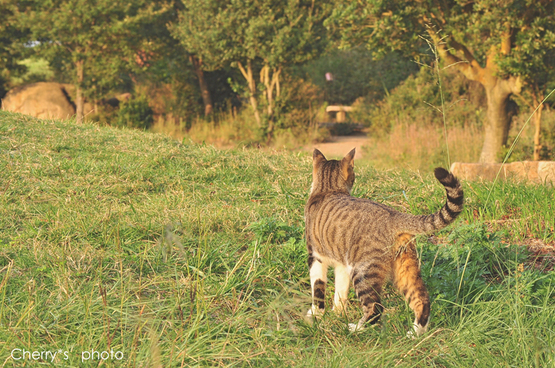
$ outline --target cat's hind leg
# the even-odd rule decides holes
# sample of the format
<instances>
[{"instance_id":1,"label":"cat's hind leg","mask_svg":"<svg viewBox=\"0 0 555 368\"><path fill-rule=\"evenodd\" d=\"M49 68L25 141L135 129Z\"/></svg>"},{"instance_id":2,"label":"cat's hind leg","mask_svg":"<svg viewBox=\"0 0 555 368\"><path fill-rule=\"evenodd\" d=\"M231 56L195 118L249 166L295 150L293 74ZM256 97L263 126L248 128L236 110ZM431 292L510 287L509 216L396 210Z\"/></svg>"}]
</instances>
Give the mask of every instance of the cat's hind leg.
<instances>
[{"instance_id":1,"label":"cat's hind leg","mask_svg":"<svg viewBox=\"0 0 555 368\"><path fill-rule=\"evenodd\" d=\"M309 268L311 285L312 295L312 305L307 313L307 317L319 316L323 315L325 306L325 291L327 279L328 264L309 255Z\"/></svg>"},{"instance_id":2,"label":"cat's hind leg","mask_svg":"<svg viewBox=\"0 0 555 368\"><path fill-rule=\"evenodd\" d=\"M352 276L353 284L357 295L362 305L363 315L357 324L349 324L350 331L362 330L365 323L375 324L379 321L383 308L380 297L383 285L386 278L386 273L378 263L374 263L357 266L353 271Z\"/></svg>"},{"instance_id":3,"label":"cat's hind leg","mask_svg":"<svg viewBox=\"0 0 555 368\"><path fill-rule=\"evenodd\" d=\"M395 287L403 294L411 309L415 312L414 330L407 333L408 337L420 336L426 332L428 326L430 314L430 302L428 293L421 276L414 239L411 235L404 234L398 237L395 247L396 255L393 264L393 280Z\"/></svg>"}]
</instances>

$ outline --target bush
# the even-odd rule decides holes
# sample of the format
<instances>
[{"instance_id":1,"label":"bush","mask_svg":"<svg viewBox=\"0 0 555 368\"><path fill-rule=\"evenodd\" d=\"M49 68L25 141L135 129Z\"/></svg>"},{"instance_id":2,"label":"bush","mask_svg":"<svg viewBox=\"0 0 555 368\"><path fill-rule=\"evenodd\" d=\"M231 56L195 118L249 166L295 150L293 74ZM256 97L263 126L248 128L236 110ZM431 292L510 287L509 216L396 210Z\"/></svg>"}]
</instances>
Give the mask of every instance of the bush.
<instances>
[{"instance_id":1,"label":"bush","mask_svg":"<svg viewBox=\"0 0 555 368\"><path fill-rule=\"evenodd\" d=\"M282 88L280 97L276 99L275 120L273 134L273 142L278 146L287 146L291 148L305 143L311 141L319 141L325 139L327 133L318 130L318 124L323 118L323 95L320 89L311 82L288 74L286 74L282 82Z\"/></svg>"},{"instance_id":2,"label":"bush","mask_svg":"<svg viewBox=\"0 0 555 368\"><path fill-rule=\"evenodd\" d=\"M143 129L149 129L153 122L153 112L149 105L148 100L144 97L135 97L121 104L117 116L116 125L119 127L123 127Z\"/></svg>"},{"instance_id":3,"label":"bush","mask_svg":"<svg viewBox=\"0 0 555 368\"><path fill-rule=\"evenodd\" d=\"M514 146L511 155L508 157L507 162L512 162L528 160L533 160L535 127L532 119L529 119L532 113L528 107L524 105L520 107L521 111L519 115L514 118L509 134L509 138L507 144L503 149L499 158L504 159L511 147L515 139L518 137L518 140ZM555 112L551 109L544 109L542 113L540 141L542 145L542 149L540 152L540 160L553 160L555 149ZM528 120L528 125L524 125Z\"/></svg>"},{"instance_id":4,"label":"bush","mask_svg":"<svg viewBox=\"0 0 555 368\"><path fill-rule=\"evenodd\" d=\"M496 299L499 294L516 287L524 294L520 297L525 299L527 304L537 305L541 303L553 293L552 284L554 279L552 273L543 273L534 266L534 262L525 246L511 245L506 244L506 234L499 232L490 232L484 224L475 223L454 228L445 240L445 244L435 245L427 241L422 244L422 272L432 300L436 300L436 313L442 313L451 314L462 306Z\"/></svg>"},{"instance_id":5,"label":"bush","mask_svg":"<svg viewBox=\"0 0 555 368\"><path fill-rule=\"evenodd\" d=\"M354 120L370 127L371 132L377 134L388 133L393 126L400 124L411 124L415 123L420 126L429 125L438 127L443 125L443 117L441 113L442 104L437 75L429 67L422 67L419 73L410 76L381 101L375 105L367 98L358 99L354 106L355 110L351 115ZM475 82L469 81L461 74L447 69L441 76L441 91L443 95L445 114L448 125L460 127L470 124L480 126L485 118L485 91Z\"/></svg>"},{"instance_id":6,"label":"bush","mask_svg":"<svg viewBox=\"0 0 555 368\"><path fill-rule=\"evenodd\" d=\"M409 76L418 71L417 64L395 52L386 55L383 59L375 60L372 56L372 52L362 47L348 50L331 50L326 54L298 68L297 73L315 85L323 92L325 101L331 104L350 105L358 98L365 96L370 102L374 102L382 98ZM331 73L334 81L327 81L325 77L326 73Z\"/></svg>"},{"instance_id":7,"label":"bush","mask_svg":"<svg viewBox=\"0 0 555 368\"><path fill-rule=\"evenodd\" d=\"M305 128L315 124L320 105L323 101L321 92L312 82L286 75L282 83L283 86L280 97L276 100L276 117L275 130L292 128L301 127Z\"/></svg>"}]
</instances>

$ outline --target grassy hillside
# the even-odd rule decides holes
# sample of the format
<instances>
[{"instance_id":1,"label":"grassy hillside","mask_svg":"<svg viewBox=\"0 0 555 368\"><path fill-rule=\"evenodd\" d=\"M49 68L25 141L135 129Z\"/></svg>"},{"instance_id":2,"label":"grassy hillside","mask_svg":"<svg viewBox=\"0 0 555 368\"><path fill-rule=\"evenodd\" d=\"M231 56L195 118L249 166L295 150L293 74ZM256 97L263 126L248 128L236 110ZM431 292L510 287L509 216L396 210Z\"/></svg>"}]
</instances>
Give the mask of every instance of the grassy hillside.
<instances>
[{"instance_id":1,"label":"grassy hillside","mask_svg":"<svg viewBox=\"0 0 555 368\"><path fill-rule=\"evenodd\" d=\"M156 134L54 121L44 121L0 111L0 362L16 366L33 365L30 358L21 358L24 351L44 353L41 361L57 366L97 366L102 361L109 366L170 367L192 366L405 367L437 366L542 367L555 365L555 275L548 257L523 245L554 244L555 195L553 189L505 183L492 188L480 183L464 184L467 205L460 221L436 236L418 238L423 273L433 301L431 328L426 336L416 341L404 337L414 317L399 295L387 288L382 324L355 334L348 333L346 320L329 314L312 326L302 320L310 302L302 212L311 180L311 155L254 150L219 151L210 146L174 141ZM417 214L437 210L443 203L444 191L431 175L397 170L380 171L359 166L353 195L368 198ZM358 320L361 312L352 290L348 321ZM334 286L329 282L327 297L330 306Z\"/></svg>"}]
</instances>

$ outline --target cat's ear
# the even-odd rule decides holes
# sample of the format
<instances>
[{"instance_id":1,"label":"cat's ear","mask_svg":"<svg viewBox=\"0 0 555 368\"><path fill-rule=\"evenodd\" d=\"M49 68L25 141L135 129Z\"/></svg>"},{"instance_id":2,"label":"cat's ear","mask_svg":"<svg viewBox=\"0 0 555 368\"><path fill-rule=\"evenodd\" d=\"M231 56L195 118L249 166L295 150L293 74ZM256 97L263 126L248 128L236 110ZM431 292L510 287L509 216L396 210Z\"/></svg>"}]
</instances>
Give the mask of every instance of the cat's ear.
<instances>
[{"instance_id":1,"label":"cat's ear","mask_svg":"<svg viewBox=\"0 0 555 368\"><path fill-rule=\"evenodd\" d=\"M342 174L345 180L349 177L351 172L353 171L354 163L354 159L356 151L356 148L353 148L341 161L341 168Z\"/></svg>"},{"instance_id":2,"label":"cat's ear","mask_svg":"<svg viewBox=\"0 0 555 368\"><path fill-rule=\"evenodd\" d=\"M354 159L356 151L356 148L353 148L342 160L342 165L345 164L350 165L348 166L354 167Z\"/></svg>"},{"instance_id":3,"label":"cat's ear","mask_svg":"<svg viewBox=\"0 0 555 368\"><path fill-rule=\"evenodd\" d=\"M314 149L313 154L313 166L316 168L322 162L323 162L327 161L325 157L318 149Z\"/></svg>"}]
</instances>

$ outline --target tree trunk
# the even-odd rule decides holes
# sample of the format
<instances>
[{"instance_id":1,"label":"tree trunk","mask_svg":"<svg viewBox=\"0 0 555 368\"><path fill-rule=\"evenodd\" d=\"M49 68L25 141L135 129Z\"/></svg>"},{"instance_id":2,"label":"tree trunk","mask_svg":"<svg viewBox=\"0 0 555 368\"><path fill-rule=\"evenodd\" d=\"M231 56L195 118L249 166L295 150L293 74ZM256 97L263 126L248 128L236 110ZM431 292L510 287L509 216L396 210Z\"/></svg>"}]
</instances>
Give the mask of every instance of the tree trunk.
<instances>
[{"instance_id":1,"label":"tree trunk","mask_svg":"<svg viewBox=\"0 0 555 368\"><path fill-rule=\"evenodd\" d=\"M270 81L269 72L270 70L269 66L266 65L261 69L260 74L260 82L264 84L265 88L265 94L267 105L267 110L268 118L271 119L273 112L273 92L270 87Z\"/></svg>"},{"instance_id":2,"label":"tree trunk","mask_svg":"<svg viewBox=\"0 0 555 368\"><path fill-rule=\"evenodd\" d=\"M196 75L198 80L205 109L205 117L210 115L213 111L213 105L209 89L205 79L204 74L202 68L202 61L193 55L191 55L190 60L194 67Z\"/></svg>"},{"instance_id":3,"label":"tree trunk","mask_svg":"<svg viewBox=\"0 0 555 368\"><path fill-rule=\"evenodd\" d=\"M535 106L537 106L537 110L534 115L534 124L535 128L534 137L534 144L533 161L540 161L540 155L542 147L541 140L541 121L542 111L544 107L543 103L539 104L539 101L543 100L543 98L537 98L542 96L537 95L535 91L531 94L533 94L533 101Z\"/></svg>"},{"instance_id":4,"label":"tree trunk","mask_svg":"<svg viewBox=\"0 0 555 368\"><path fill-rule=\"evenodd\" d=\"M467 79L477 81L486 89L487 101L487 119L485 125L485 135L481 154L479 159L480 163L494 163L499 161L499 154L506 143L514 110L510 98L511 94L521 93L521 81L519 77L510 77L504 79L497 77L497 59L500 53L504 55L510 53L510 32L508 31L499 47L493 46L487 56L486 66L482 67L467 48L454 40L450 40L451 46L464 54L464 59L457 57L448 50L445 43L430 29L429 33L434 42L439 54L446 63L455 67L464 74Z\"/></svg>"},{"instance_id":5,"label":"tree trunk","mask_svg":"<svg viewBox=\"0 0 555 368\"><path fill-rule=\"evenodd\" d=\"M280 93L279 77L281 72L281 68L275 69L272 72L270 78L270 67L267 65L261 69L260 74L260 81L264 84L266 89L265 94L267 105L267 112L269 121L268 130L268 139L270 139L273 131L274 126L273 122L275 109L275 105L274 88L276 91L276 97L279 97Z\"/></svg>"},{"instance_id":6,"label":"tree trunk","mask_svg":"<svg viewBox=\"0 0 555 368\"><path fill-rule=\"evenodd\" d=\"M484 140L479 162L484 163L494 163L500 160L499 154L507 141L513 113L511 106L510 96L512 92L508 85L509 81L500 79L492 75L485 80L483 84L486 90L487 100L487 119L485 125L485 133Z\"/></svg>"},{"instance_id":7,"label":"tree trunk","mask_svg":"<svg viewBox=\"0 0 555 368\"><path fill-rule=\"evenodd\" d=\"M77 76L76 93L76 122L79 124L83 123L84 117L84 99L82 91L82 84L84 79L83 60L76 61Z\"/></svg>"},{"instance_id":8,"label":"tree trunk","mask_svg":"<svg viewBox=\"0 0 555 368\"><path fill-rule=\"evenodd\" d=\"M249 100L253 109L254 116L259 128L262 127L260 115L258 109L258 105L256 97L256 86L253 75L252 68L252 64L250 59L247 63L247 68L246 70L240 62L238 62L238 66L241 72L247 81L249 89Z\"/></svg>"}]
</instances>

